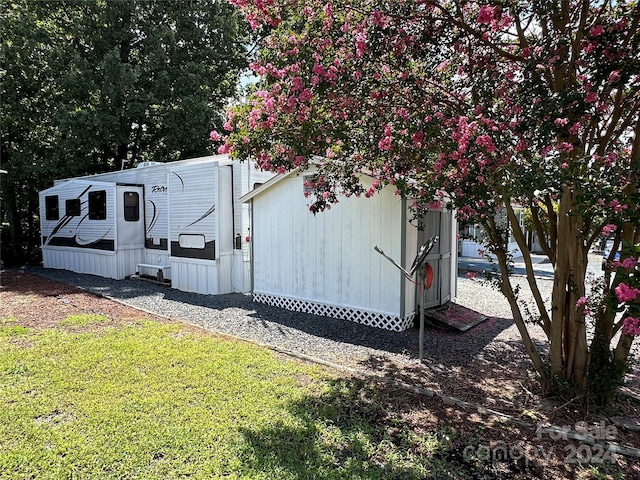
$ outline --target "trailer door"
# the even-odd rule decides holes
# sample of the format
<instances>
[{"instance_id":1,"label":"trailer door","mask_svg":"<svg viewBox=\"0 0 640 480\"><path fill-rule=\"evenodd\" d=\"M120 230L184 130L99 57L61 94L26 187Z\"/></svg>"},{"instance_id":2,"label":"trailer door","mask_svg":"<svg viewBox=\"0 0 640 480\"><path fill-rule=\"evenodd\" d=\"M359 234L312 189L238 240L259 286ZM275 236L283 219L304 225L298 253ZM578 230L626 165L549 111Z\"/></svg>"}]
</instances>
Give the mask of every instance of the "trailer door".
<instances>
[{"instance_id":1,"label":"trailer door","mask_svg":"<svg viewBox=\"0 0 640 480\"><path fill-rule=\"evenodd\" d=\"M144 248L145 239L144 216L143 208L144 202L143 186L126 186L118 185L116 189L116 202L117 248Z\"/></svg>"},{"instance_id":2,"label":"trailer door","mask_svg":"<svg viewBox=\"0 0 640 480\"><path fill-rule=\"evenodd\" d=\"M425 308L431 308L443 305L450 300L452 295L451 286L451 281L452 275L456 273L452 271L452 251L451 247L452 241L452 230L453 214L449 211L431 211L427 212L424 218L424 229L418 233L418 248L430 238L437 235L439 240L426 258L435 272L432 286L425 294Z\"/></svg>"}]
</instances>

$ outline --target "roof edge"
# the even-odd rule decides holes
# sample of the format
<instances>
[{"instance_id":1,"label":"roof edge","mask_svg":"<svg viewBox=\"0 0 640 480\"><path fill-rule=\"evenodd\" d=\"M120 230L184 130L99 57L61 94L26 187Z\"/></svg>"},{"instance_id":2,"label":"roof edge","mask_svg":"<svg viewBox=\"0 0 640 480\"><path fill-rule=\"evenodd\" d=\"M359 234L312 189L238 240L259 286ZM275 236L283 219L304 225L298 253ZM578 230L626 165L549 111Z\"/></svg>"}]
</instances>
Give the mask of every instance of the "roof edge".
<instances>
[{"instance_id":1,"label":"roof edge","mask_svg":"<svg viewBox=\"0 0 640 480\"><path fill-rule=\"evenodd\" d=\"M307 167L299 167L288 172L282 174L278 174L271 178L261 185L253 189L241 197L240 198L241 203L247 203L253 199L254 197L271 188L285 179L290 177L301 173L307 171L311 171L311 169Z\"/></svg>"}]
</instances>

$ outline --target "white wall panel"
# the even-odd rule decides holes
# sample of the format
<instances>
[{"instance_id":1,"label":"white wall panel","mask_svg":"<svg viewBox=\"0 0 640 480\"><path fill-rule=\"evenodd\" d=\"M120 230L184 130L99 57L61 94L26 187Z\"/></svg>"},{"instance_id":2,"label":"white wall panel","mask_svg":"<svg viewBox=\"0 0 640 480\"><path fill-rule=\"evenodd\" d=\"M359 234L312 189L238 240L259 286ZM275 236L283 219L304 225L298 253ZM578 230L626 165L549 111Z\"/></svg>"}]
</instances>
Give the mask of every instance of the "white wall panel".
<instances>
[{"instance_id":1,"label":"white wall panel","mask_svg":"<svg viewBox=\"0 0 640 480\"><path fill-rule=\"evenodd\" d=\"M118 250L113 258L116 263L117 273L117 278L121 279L135 274L137 269L136 267L138 263L144 263L145 253L144 248L138 248L136 249L132 249Z\"/></svg>"},{"instance_id":2,"label":"white wall panel","mask_svg":"<svg viewBox=\"0 0 640 480\"><path fill-rule=\"evenodd\" d=\"M249 289L248 276L248 272L245 273L245 269L248 269L248 262L244 261L242 253L239 249L238 251L222 253L217 262L218 288L218 293L246 293Z\"/></svg>"},{"instance_id":3,"label":"white wall panel","mask_svg":"<svg viewBox=\"0 0 640 480\"><path fill-rule=\"evenodd\" d=\"M79 273L93 274L103 276L110 278L118 279L117 267L114 254L110 252L90 252L82 249L78 249L55 247L42 247L43 259L43 264L46 268L63 269Z\"/></svg>"},{"instance_id":4,"label":"white wall panel","mask_svg":"<svg viewBox=\"0 0 640 480\"><path fill-rule=\"evenodd\" d=\"M206 241L217 240L218 224L218 174L217 163L192 166L187 166L172 168L169 175L169 195L170 213L169 217L170 229L170 241L177 242L179 234L204 234ZM213 205L217 209L210 215L203 217Z\"/></svg>"},{"instance_id":5,"label":"white wall panel","mask_svg":"<svg viewBox=\"0 0 640 480\"><path fill-rule=\"evenodd\" d=\"M254 199L254 291L330 304L336 304L398 315L400 310L400 293L401 277L399 271L373 249L376 244L392 257L399 259L401 252L400 232L401 228L401 201L387 192L369 199L352 197L343 199L329 210L314 216L307 210L310 200L303 197L302 176L293 176L280 182Z\"/></svg>"},{"instance_id":6,"label":"white wall panel","mask_svg":"<svg viewBox=\"0 0 640 480\"><path fill-rule=\"evenodd\" d=\"M99 252L80 249L53 247L43 247L42 251L43 255L43 264L46 268L63 269L79 273L83 273L92 274L117 279L123 279L127 276L134 274L136 264L142 262L144 257L144 251L141 249L134 249L121 251L116 254L109 252Z\"/></svg>"},{"instance_id":7,"label":"white wall panel","mask_svg":"<svg viewBox=\"0 0 640 480\"><path fill-rule=\"evenodd\" d=\"M215 261L205 261L198 259L196 260L171 257L172 287L177 289L196 293L207 294L220 294L218 282L218 267Z\"/></svg>"}]
</instances>

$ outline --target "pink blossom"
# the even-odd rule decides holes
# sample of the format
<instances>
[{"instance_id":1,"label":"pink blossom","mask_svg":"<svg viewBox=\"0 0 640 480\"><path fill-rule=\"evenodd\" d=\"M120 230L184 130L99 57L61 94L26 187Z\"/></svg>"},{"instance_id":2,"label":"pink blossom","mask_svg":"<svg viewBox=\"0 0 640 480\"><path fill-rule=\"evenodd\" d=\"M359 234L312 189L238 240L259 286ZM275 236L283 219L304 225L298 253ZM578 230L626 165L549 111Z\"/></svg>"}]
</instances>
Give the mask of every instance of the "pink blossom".
<instances>
[{"instance_id":1,"label":"pink blossom","mask_svg":"<svg viewBox=\"0 0 640 480\"><path fill-rule=\"evenodd\" d=\"M361 38L356 40L356 57L358 58L362 58L367 48L366 41L364 38Z\"/></svg>"},{"instance_id":2,"label":"pink blossom","mask_svg":"<svg viewBox=\"0 0 640 480\"><path fill-rule=\"evenodd\" d=\"M450 61L446 60L442 62L441 62L436 69L438 70L436 71L442 71L446 69L449 64L449 62Z\"/></svg>"},{"instance_id":3,"label":"pink blossom","mask_svg":"<svg viewBox=\"0 0 640 480\"><path fill-rule=\"evenodd\" d=\"M620 283L615 289L616 296L620 303L629 302L633 301L640 294L640 290L634 287L629 286L624 283Z\"/></svg>"},{"instance_id":4,"label":"pink blossom","mask_svg":"<svg viewBox=\"0 0 640 480\"><path fill-rule=\"evenodd\" d=\"M436 200L429 202L428 205L427 205L430 210L438 210L442 208L442 204L440 201Z\"/></svg>"},{"instance_id":5,"label":"pink blossom","mask_svg":"<svg viewBox=\"0 0 640 480\"><path fill-rule=\"evenodd\" d=\"M568 163L564 162L561 164L561 168L564 170L568 169L569 166Z\"/></svg>"},{"instance_id":6,"label":"pink blossom","mask_svg":"<svg viewBox=\"0 0 640 480\"><path fill-rule=\"evenodd\" d=\"M588 303L588 299L584 296L581 296L576 302L576 308L579 308L583 306Z\"/></svg>"},{"instance_id":7,"label":"pink blossom","mask_svg":"<svg viewBox=\"0 0 640 480\"><path fill-rule=\"evenodd\" d=\"M620 211L628 209L628 205L624 204L622 204L618 201L617 200L613 200L609 202L608 206L614 210L616 212L620 212Z\"/></svg>"},{"instance_id":8,"label":"pink blossom","mask_svg":"<svg viewBox=\"0 0 640 480\"><path fill-rule=\"evenodd\" d=\"M595 92L591 91L589 92L588 92L585 98L585 101L588 103L594 103L598 98L598 94Z\"/></svg>"},{"instance_id":9,"label":"pink blossom","mask_svg":"<svg viewBox=\"0 0 640 480\"><path fill-rule=\"evenodd\" d=\"M561 142L557 147L559 151L563 152L568 153L574 150L574 146L570 143L566 142Z\"/></svg>"},{"instance_id":10,"label":"pink blossom","mask_svg":"<svg viewBox=\"0 0 640 480\"><path fill-rule=\"evenodd\" d=\"M392 146L392 140L390 137L386 136L387 137L383 137L378 143L378 146L380 150L387 150L385 151L391 150Z\"/></svg>"},{"instance_id":11,"label":"pink blossom","mask_svg":"<svg viewBox=\"0 0 640 480\"><path fill-rule=\"evenodd\" d=\"M611 72L609 76L609 82L612 83L616 83L620 78L620 72L619 70L615 70Z\"/></svg>"},{"instance_id":12,"label":"pink blossom","mask_svg":"<svg viewBox=\"0 0 640 480\"><path fill-rule=\"evenodd\" d=\"M623 330L622 328L623 333L628 335L635 336L640 335L640 319L635 317L627 316L623 321Z\"/></svg>"},{"instance_id":13,"label":"pink blossom","mask_svg":"<svg viewBox=\"0 0 640 480\"><path fill-rule=\"evenodd\" d=\"M607 237L608 237L617 230L617 226L613 224L608 224L604 226L602 230L602 234Z\"/></svg>"},{"instance_id":14,"label":"pink blossom","mask_svg":"<svg viewBox=\"0 0 640 480\"><path fill-rule=\"evenodd\" d=\"M605 32L605 30L602 25L598 25L594 27L589 31L590 36L594 37L599 36Z\"/></svg>"},{"instance_id":15,"label":"pink blossom","mask_svg":"<svg viewBox=\"0 0 640 480\"><path fill-rule=\"evenodd\" d=\"M221 136L216 130L210 132L210 140L214 142L220 141L222 137Z\"/></svg>"},{"instance_id":16,"label":"pink blossom","mask_svg":"<svg viewBox=\"0 0 640 480\"><path fill-rule=\"evenodd\" d=\"M580 122L576 122L570 127L569 132L572 135L576 135L579 133L581 126L582 126Z\"/></svg>"},{"instance_id":17,"label":"pink blossom","mask_svg":"<svg viewBox=\"0 0 640 480\"><path fill-rule=\"evenodd\" d=\"M631 257L627 257L621 261L616 261L612 262L615 269L616 268L622 268L628 270L630 270L636 267L637 261L635 258Z\"/></svg>"},{"instance_id":18,"label":"pink blossom","mask_svg":"<svg viewBox=\"0 0 640 480\"><path fill-rule=\"evenodd\" d=\"M294 91L298 91L302 90L303 86L303 83L302 78L298 77L294 77L291 81L292 83L292 87Z\"/></svg>"},{"instance_id":19,"label":"pink blossom","mask_svg":"<svg viewBox=\"0 0 640 480\"><path fill-rule=\"evenodd\" d=\"M554 124L558 127L564 126L568 124L569 122L570 121L566 118L557 118L554 120Z\"/></svg>"},{"instance_id":20,"label":"pink blossom","mask_svg":"<svg viewBox=\"0 0 640 480\"><path fill-rule=\"evenodd\" d=\"M302 102L306 102L310 101L313 97L312 91L308 89L304 89L300 94L299 96L299 100Z\"/></svg>"},{"instance_id":21,"label":"pink blossom","mask_svg":"<svg viewBox=\"0 0 640 480\"><path fill-rule=\"evenodd\" d=\"M519 140L516 146L516 151L519 152L525 151L528 147L528 143L524 140Z\"/></svg>"},{"instance_id":22,"label":"pink blossom","mask_svg":"<svg viewBox=\"0 0 640 480\"><path fill-rule=\"evenodd\" d=\"M486 147L487 151L492 152L496 151L496 148L491 137L488 135L479 135L481 136L477 137L476 142L479 146Z\"/></svg>"},{"instance_id":23,"label":"pink blossom","mask_svg":"<svg viewBox=\"0 0 640 480\"><path fill-rule=\"evenodd\" d=\"M324 14L328 17L331 17L333 14L333 6L330 2L326 4L325 4L323 8L323 10Z\"/></svg>"},{"instance_id":24,"label":"pink blossom","mask_svg":"<svg viewBox=\"0 0 640 480\"><path fill-rule=\"evenodd\" d=\"M226 154L230 153L230 147L225 143L223 143L223 144L219 146L217 151L218 151L219 154Z\"/></svg>"},{"instance_id":25,"label":"pink blossom","mask_svg":"<svg viewBox=\"0 0 640 480\"><path fill-rule=\"evenodd\" d=\"M480 8L477 19L479 23L484 24L489 24L493 20L495 15L495 11L493 7L489 5L484 5Z\"/></svg>"},{"instance_id":26,"label":"pink blossom","mask_svg":"<svg viewBox=\"0 0 640 480\"><path fill-rule=\"evenodd\" d=\"M469 271L465 273L465 278L469 279L473 279L477 277L478 275L478 273L476 272Z\"/></svg>"}]
</instances>

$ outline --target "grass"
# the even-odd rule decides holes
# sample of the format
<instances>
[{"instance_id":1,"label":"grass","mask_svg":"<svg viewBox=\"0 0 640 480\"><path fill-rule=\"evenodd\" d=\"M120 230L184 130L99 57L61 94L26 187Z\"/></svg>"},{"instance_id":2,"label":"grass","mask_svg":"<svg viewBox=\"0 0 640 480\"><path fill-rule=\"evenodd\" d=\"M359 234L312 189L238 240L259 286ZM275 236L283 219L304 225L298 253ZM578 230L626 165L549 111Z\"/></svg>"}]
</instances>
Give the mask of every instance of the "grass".
<instances>
[{"instance_id":1,"label":"grass","mask_svg":"<svg viewBox=\"0 0 640 480\"><path fill-rule=\"evenodd\" d=\"M465 478L450 475L451 467L439 454L447 451L456 432L444 426L419 433L404 427L400 413L390 413L375 387L355 380L339 378L320 368L284 359L268 350L244 343L183 331L179 325L140 320L126 326L110 327L105 316L85 316L69 317L61 323L72 328L31 329L16 324L11 318L0 321L0 478L107 478L248 478L252 479ZM91 325L90 331L74 328Z\"/></svg>"},{"instance_id":2,"label":"grass","mask_svg":"<svg viewBox=\"0 0 640 480\"><path fill-rule=\"evenodd\" d=\"M73 314L68 316L59 323L63 326L71 326L84 327L90 325L96 324L100 324L108 322L109 318L105 315L97 314Z\"/></svg>"}]
</instances>

